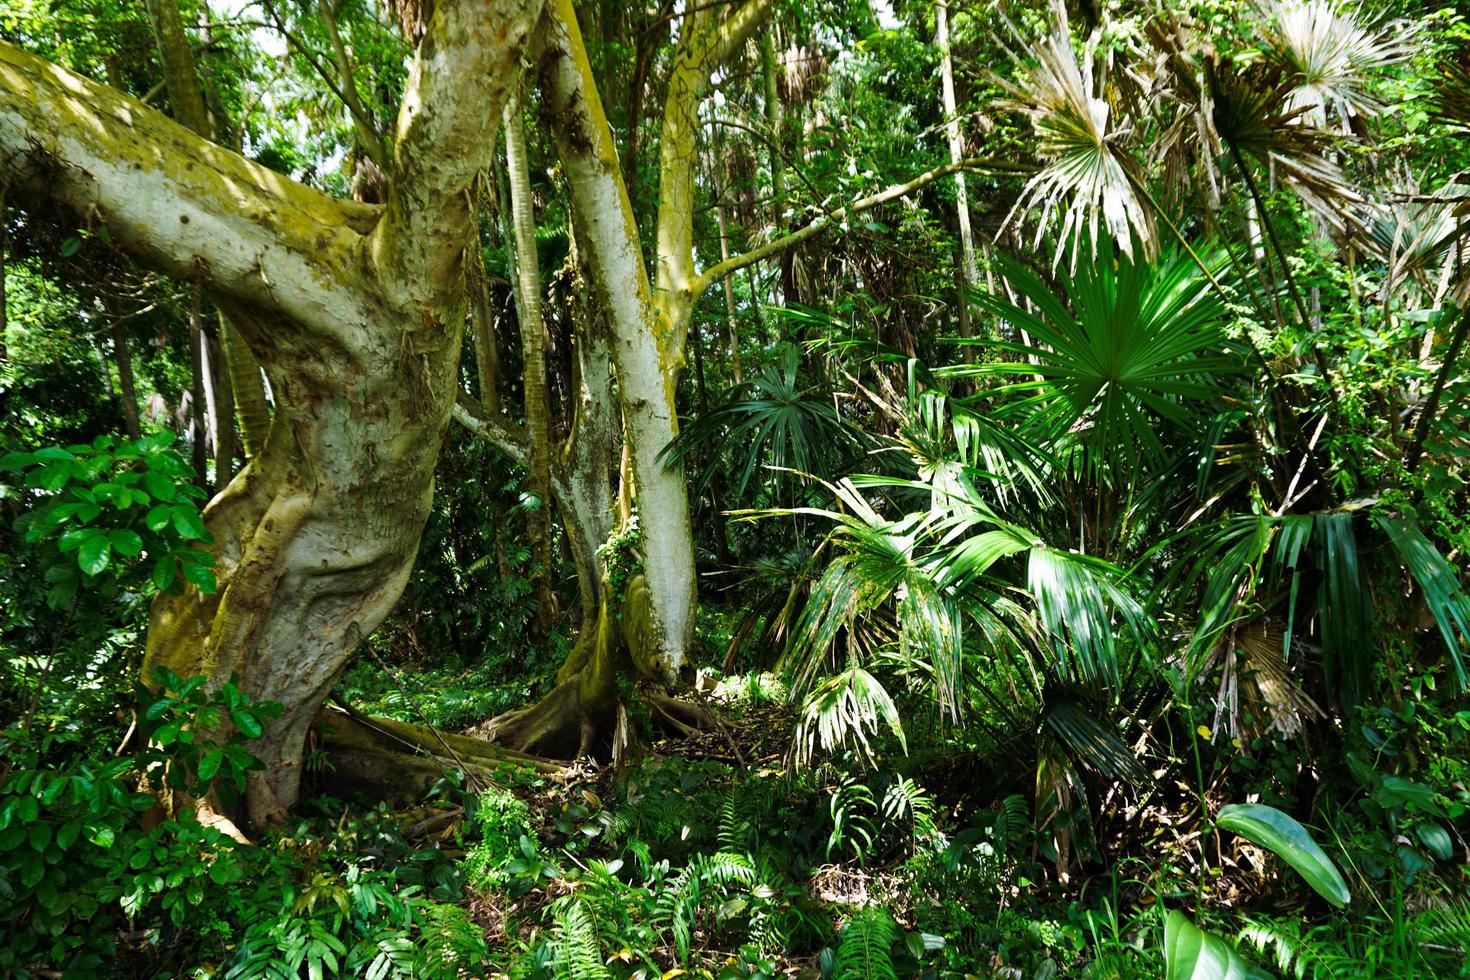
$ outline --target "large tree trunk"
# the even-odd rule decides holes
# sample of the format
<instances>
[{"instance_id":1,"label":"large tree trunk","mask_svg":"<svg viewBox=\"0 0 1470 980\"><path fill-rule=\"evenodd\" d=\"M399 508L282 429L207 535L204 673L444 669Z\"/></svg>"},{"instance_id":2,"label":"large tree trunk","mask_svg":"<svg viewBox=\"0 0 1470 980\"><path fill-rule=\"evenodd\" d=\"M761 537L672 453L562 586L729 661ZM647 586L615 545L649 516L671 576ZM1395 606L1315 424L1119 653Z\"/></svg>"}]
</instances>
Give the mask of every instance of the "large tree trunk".
<instances>
[{"instance_id":1,"label":"large tree trunk","mask_svg":"<svg viewBox=\"0 0 1470 980\"><path fill-rule=\"evenodd\" d=\"M206 524L215 541L221 590L216 597L190 593L161 596L155 606L144 667L165 666L184 677L204 672L217 684L238 672L242 688L257 698L282 702L286 713L252 749L266 761L266 771L252 778L248 798L251 820L276 820L297 797L301 751L311 719L355 647L387 616L403 590L430 507L433 472L453 396L457 345L423 337L417 355L355 358L363 380L346 387L334 366L275 356L268 369L280 402L266 447L206 509ZM262 325L236 313L241 329Z\"/></svg>"},{"instance_id":2,"label":"large tree trunk","mask_svg":"<svg viewBox=\"0 0 1470 980\"><path fill-rule=\"evenodd\" d=\"M597 551L606 543L614 528L612 475L615 408L612 386L609 330L602 309L589 297L574 233L572 239L576 255L577 280L574 284L572 310L574 329L574 414L561 458L566 490L560 501L578 576L582 635L595 631L602 602L602 565Z\"/></svg>"},{"instance_id":3,"label":"large tree trunk","mask_svg":"<svg viewBox=\"0 0 1470 980\"><path fill-rule=\"evenodd\" d=\"M539 6L534 0L442 0L410 76L397 131L389 202L380 209L330 199L197 137L134 100L0 42L0 176L34 209L54 214L58 204L107 227L113 242L146 264L200 286L230 318L269 373L278 408L263 450L206 509L220 591L163 594L155 602L145 663L221 681L235 673L252 697L280 701L285 712L252 747L267 765L252 777L245 797L250 820L277 821L298 796L303 742L321 701L357 644L383 620L402 592L430 505L434 466L456 389L457 358L464 315L463 257L474 232L467 190L489 158L492 132Z\"/></svg>"},{"instance_id":4,"label":"large tree trunk","mask_svg":"<svg viewBox=\"0 0 1470 980\"><path fill-rule=\"evenodd\" d=\"M678 433L675 393L694 302L703 286L694 270L692 223L698 106L713 67L749 38L769 10L769 0L752 0L717 25L711 8L698 8L685 15L682 53L671 73L661 146L656 289L652 289L617 152L570 0L552 0L535 41L544 115L561 159L594 299L609 323L634 494L640 519L643 574L635 578L620 601L604 592L594 629L584 630L553 691L539 703L489 721L482 731L522 750L550 753L586 752L616 712L620 674L674 685L688 666L696 599L692 527L683 472L665 464L661 454Z\"/></svg>"},{"instance_id":5,"label":"large tree trunk","mask_svg":"<svg viewBox=\"0 0 1470 980\"><path fill-rule=\"evenodd\" d=\"M643 551L652 603L646 649L634 654L658 665L653 672L673 678L683 665L692 630L695 597L692 531L682 472L664 466L659 454L677 434L671 354L659 338L668 333L667 311L655 307L613 140L569 0L556 0L543 23L541 73L545 109L563 166L596 300L606 312L613 336L612 350L618 376L626 437L632 453L634 483L643 534Z\"/></svg>"}]
</instances>

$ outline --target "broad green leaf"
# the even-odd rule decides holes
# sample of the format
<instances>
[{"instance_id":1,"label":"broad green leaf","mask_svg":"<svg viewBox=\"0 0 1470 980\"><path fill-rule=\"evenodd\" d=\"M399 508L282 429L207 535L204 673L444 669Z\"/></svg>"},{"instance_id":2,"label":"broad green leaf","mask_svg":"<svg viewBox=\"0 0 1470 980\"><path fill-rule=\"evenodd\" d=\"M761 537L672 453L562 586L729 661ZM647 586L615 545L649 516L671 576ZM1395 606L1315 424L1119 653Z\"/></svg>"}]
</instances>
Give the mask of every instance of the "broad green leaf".
<instances>
[{"instance_id":1,"label":"broad green leaf","mask_svg":"<svg viewBox=\"0 0 1470 980\"><path fill-rule=\"evenodd\" d=\"M170 507L164 504L160 504L150 508L145 517L145 523L151 531L161 531L172 520Z\"/></svg>"},{"instance_id":2,"label":"broad green leaf","mask_svg":"<svg viewBox=\"0 0 1470 980\"><path fill-rule=\"evenodd\" d=\"M96 575L105 570L110 561L111 547L108 537L100 531L94 531L81 541L78 551L78 564L82 571L89 575Z\"/></svg>"},{"instance_id":3,"label":"broad green leaf","mask_svg":"<svg viewBox=\"0 0 1470 980\"><path fill-rule=\"evenodd\" d=\"M1276 808L1261 804L1232 804L1222 808L1216 819L1217 826L1238 834L1271 851L1298 871L1313 889L1336 906L1344 906L1350 901L1350 894L1346 883L1335 865L1301 824Z\"/></svg>"},{"instance_id":4,"label":"broad green leaf","mask_svg":"<svg viewBox=\"0 0 1470 980\"><path fill-rule=\"evenodd\" d=\"M231 716L236 726L245 737L252 739L260 737L263 731L260 721L251 713L244 710L231 712Z\"/></svg>"},{"instance_id":5,"label":"broad green leaf","mask_svg":"<svg viewBox=\"0 0 1470 980\"><path fill-rule=\"evenodd\" d=\"M122 529L110 531L109 538L112 550L121 555L128 557L135 557L141 553L142 547L142 541L139 535L130 530Z\"/></svg>"},{"instance_id":6,"label":"broad green leaf","mask_svg":"<svg viewBox=\"0 0 1470 980\"><path fill-rule=\"evenodd\" d=\"M218 587L216 578L209 569L200 565L187 562L181 565L183 575L186 580L202 593L207 595L215 593Z\"/></svg>"},{"instance_id":7,"label":"broad green leaf","mask_svg":"<svg viewBox=\"0 0 1470 980\"><path fill-rule=\"evenodd\" d=\"M142 476L148 492L156 499L160 501L172 501L177 497L178 491L174 482L164 474L154 471L149 471Z\"/></svg>"},{"instance_id":8,"label":"broad green leaf","mask_svg":"<svg viewBox=\"0 0 1470 980\"><path fill-rule=\"evenodd\" d=\"M1440 860L1448 860L1454 855L1454 848L1452 839L1444 827L1437 823L1430 822L1421 824L1416 827L1416 834L1423 845Z\"/></svg>"},{"instance_id":9,"label":"broad green leaf","mask_svg":"<svg viewBox=\"0 0 1470 980\"><path fill-rule=\"evenodd\" d=\"M1219 937L1199 929L1180 910L1172 910L1166 919L1165 939L1166 980L1246 980L1250 976L1246 963L1229 943Z\"/></svg>"},{"instance_id":10,"label":"broad green leaf","mask_svg":"<svg viewBox=\"0 0 1470 980\"><path fill-rule=\"evenodd\" d=\"M205 754L200 761L197 772L198 780L207 781L213 778L219 770L224 759L224 753L219 750L214 750Z\"/></svg>"},{"instance_id":11,"label":"broad green leaf","mask_svg":"<svg viewBox=\"0 0 1470 980\"><path fill-rule=\"evenodd\" d=\"M182 537L187 540L203 540L207 536L204 525L197 512L191 505L175 505L171 509L173 523L175 528Z\"/></svg>"},{"instance_id":12,"label":"broad green leaf","mask_svg":"<svg viewBox=\"0 0 1470 980\"><path fill-rule=\"evenodd\" d=\"M23 468L33 464L36 460L36 454L27 452L10 452L0 457L0 472Z\"/></svg>"},{"instance_id":13,"label":"broad green leaf","mask_svg":"<svg viewBox=\"0 0 1470 980\"><path fill-rule=\"evenodd\" d=\"M151 575L151 580L156 588L160 590L165 590L172 586L176 578L175 562L172 556L163 555L155 562Z\"/></svg>"}]
</instances>

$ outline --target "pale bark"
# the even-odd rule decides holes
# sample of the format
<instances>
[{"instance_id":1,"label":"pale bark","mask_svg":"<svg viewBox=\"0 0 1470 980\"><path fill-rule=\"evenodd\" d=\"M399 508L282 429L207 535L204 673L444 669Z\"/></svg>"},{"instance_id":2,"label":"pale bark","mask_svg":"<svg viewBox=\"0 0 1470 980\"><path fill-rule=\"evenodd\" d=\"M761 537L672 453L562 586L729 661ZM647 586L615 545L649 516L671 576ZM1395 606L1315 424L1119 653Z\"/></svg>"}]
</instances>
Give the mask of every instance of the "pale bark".
<instances>
[{"instance_id":1,"label":"pale bark","mask_svg":"<svg viewBox=\"0 0 1470 980\"><path fill-rule=\"evenodd\" d=\"M936 13L937 19L936 43L941 53L942 98L947 140L951 165L959 165L964 157L964 146L957 110L948 18L948 0L938 0ZM967 339L972 335L969 313L969 291L977 284L978 276L970 217L965 172L959 169L954 175L957 219L963 278L956 300L959 315L960 335ZM973 359L973 348L965 347L961 354L967 362Z\"/></svg>"},{"instance_id":2,"label":"pale bark","mask_svg":"<svg viewBox=\"0 0 1470 980\"><path fill-rule=\"evenodd\" d=\"M462 257L473 236L467 189L493 152L489 134L518 71L520 53L540 6L532 0L443 0L412 69L400 119L389 203L382 210L333 200L195 136L138 101L0 43L0 179L35 209L64 206L107 228L113 241L144 263L203 287L265 364L278 405L263 451L205 508L220 587L215 596L189 591L159 596L150 626L145 666L165 665L184 675L204 673L218 683L234 673L250 695L283 703L284 713L251 748L266 765L250 779L246 801L253 822L274 821L297 799L303 742L319 705L355 647L392 610L406 581L429 509L435 464L455 393L460 334L465 312Z\"/></svg>"},{"instance_id":3,"label":"pale bark","mask_svg":"<svg viewBox=\"0 0 1470 980\"><path fill-rule=\"evenodd\" d=\"M567 494L560 499L578 576L583 634L595 629L602 596L600 560L596 551L610 538L614 525L613 490L611 482L615 409L611 375L612 360L608 325L600 307L590 297L582 272L581 252L574 231L572 237L577 278L573 285L574 363L574 414L562 455L562 468L566 475Z\"/></svg>"},{"instance_id":4,"label":"pale bark","mask_svg":"<svg viewBox=\"0 0 1470 980\"><path fill-rule=\"evenodd\" d=\"M682 473L664 468L658 453L677 435L673 370L658 336L663 335L661 310L655 306L612 135L602 107L570 0L554 0L542 30L542 75L547 112L563 166L597 301L606 311L611 329L627 438L631 453L652 605L648 650L634 652L646 658L655 673L673 677L683 665L692 632L695 592L692 531Z\"/></svg>"},{"instance_id":5,"label":"pale bark","mask_svg":"<svg viewBox=\"0 0 1470 980\"><path fill-rule=\"evenodd\" d=\"M551 581L553 570L550 477L550 414L546 374L545 333L535 223L519 96L512 95L503 110L510 212L522 350L524 410L529 447L528 472L530 489L539 499L539 506L527 515L528 535L533 561L538 568L534 578L537 600L537 625L540 638L549 636L556 612Z\"/></svg>"}]
</instances>

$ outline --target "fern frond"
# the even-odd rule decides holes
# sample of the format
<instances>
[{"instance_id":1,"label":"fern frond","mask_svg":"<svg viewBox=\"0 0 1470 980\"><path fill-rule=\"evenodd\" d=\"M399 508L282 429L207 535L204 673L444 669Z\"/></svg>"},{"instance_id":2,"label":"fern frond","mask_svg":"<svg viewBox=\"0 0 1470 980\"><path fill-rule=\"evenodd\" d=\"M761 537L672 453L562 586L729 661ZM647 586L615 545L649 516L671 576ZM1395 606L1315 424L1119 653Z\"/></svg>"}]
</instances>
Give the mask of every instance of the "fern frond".
<instances>
[{"instance_id":1,"label":"fern frond","mask_svg":"<svg viewBox=\"0 0 1470 980\"><path fill-rule=\"evenodd\" d=\"M886 909L879 907L870 907L860 911L852 917L843 929L837 952L835 976L837 980L899 980L890 954L899 936L898 926Z\"/></svg>"},{"instance_id":2,"label":"fern frond","mask_svg":"<svg viewBox=\"0 0 1470 980\"><path fill-rule=\"evenodd\" d=\"M584 903L574 897L557 914L555 924L553 971L557 980L610 980L610 975L604 964L592 919Z\"/></svg>"}]
</instances>

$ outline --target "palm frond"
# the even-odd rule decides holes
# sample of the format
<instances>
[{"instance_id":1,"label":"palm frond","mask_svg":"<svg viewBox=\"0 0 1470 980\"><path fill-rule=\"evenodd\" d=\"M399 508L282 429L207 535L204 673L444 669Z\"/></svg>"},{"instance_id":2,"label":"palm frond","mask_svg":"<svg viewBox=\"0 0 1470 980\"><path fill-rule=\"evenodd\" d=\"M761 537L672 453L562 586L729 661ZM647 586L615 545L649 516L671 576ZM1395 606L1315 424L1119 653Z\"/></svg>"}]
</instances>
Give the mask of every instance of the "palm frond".
<instances>
[{"instance_id":1,"label":"palm frond","mask_svg":"<svg viewBox=\"0 0 1470 980\"><path fill-rule=\"evenodd\" d=\"M684 462L699 448L708 445L734 465L736 472L736 497L744 497L757 467L766 466L771 470L832 476L863 446L860 431L839 417L832 403L812 398L813 389L801 385L799 353L795 347L785 346L776 363L751 379L739 392L736 398L716 407L684 426L678 437L659 456L670 465ZM696 488L705 489L721 470L718 466L705 466Z\"/></svg>"},{"instance_id":2,"label":"palm frond","mask_svg":"<svg viewBox=\"0 0 1470 980\"><path fill-rule=\"evenodd\" d=\"M1171 250L1153 261L1117 256L1106 241L1076 273L1059 275L1060 296L1023 264L1002 256L998 265L1013 289L1030 303L1031 310L999 294L977 296L978 304L1028 334L1031 344L996 343L1019 358L951 368L951 375L1018 378L986 393L997 401L995 419L1016 419L1035 442L1052 448L1072 439L1088 448L1088 463L1095 471L1111 468L1115 461L1132 471L1141 460L1157 461L1167 454L1159 434L1159 421L1189 431L1198 429L1202 415L1198 406L1218 400L1213 378L1239 370L1244 360L1234 355L1224 332L1228 310L1192 258ZM1209 264L1221 268L1224 257L1213 256Z\"/></svg>"},{"instance_id":3,"label":"palm frond","mask_svg":"<svg viewBox=\"0 0 1470 980\"><path fill-rule=\"evenodd\" d=\"M1407 60L1413 53L1414 31L1403 23L1392 23L1377 31L1359 20L1360 10L1353 10L1337 0L1261 0L1257 4L1262 26L1262 39L1287 70L1292 86L1285 105L1290 110L1303 110L1306 120L1325 129L1334 115L1344 133L1355 117L1376 115L1384 107L1369 87L1372 74Z\"/></svg>"},{"instance_id":4,"label":"palm frond","mask_svg":"<svg viewBox=\"0 0 1470 980\"><path fill-rule=\"evenodd\" d=\"M864 760L873 760L874 754L870 738L885 727L906 750L905 734L897 708L882 684L866 671L854 665L823 682L808 697L802 711L793 740L793 749L798 765L810 762L818 749L829 754L842 748L853 748Z\"/></svg>"},{"instance_id":5,"label":"palm frond","mask_svg":"<svg viewBox=\"0 0 1470 980\"><path fill-rule=\"evenodd\" d=\"M1036 239L1037 247L1054 222L1059 223L1054 266L1068 250L1075 270L1083 237L1095 249L1100 227L1131 257L1135 241L1148 253L1156 242L1150 212L1137 190L1142 171L1125 146L1128 129L1114 126L1111 107L1105 97L1102 66L1097 57L1097 39L1088 39L1079 57L1072 40L1064 5L1056 4L1053 28L1046 37L1027 46L1018 61L1023 63L1015 81L1000 80L1008 95L1007 106L1029 117L1038 138L1037 153L1047 162L1027 183L1005 223L1031 213L1038 215Z\"/></svg>"},{"instance_id":6,"label":"palm frond","mask_svg":"<svg viewBox=\"0 0 1470 980\"><path fill-rule=\"evenodd\" d=\"M1075 698L1054 694L1048 700L1042 723L1046 730L1057 739L1060 747L1073 763L1080 763L1111 780L1120 780L1141 784L1148 778L1148 772L1114 731Z\"/></svg>"},{"instance_id":7,"label":"palm frond","mask_svg":"<svg viewBox=\"0 0 1470 980\"><path fill-rule=\"evenodd\" d=\"M1470 640L1470 596L1461 584L1454 569L1424 535L1411 515L1374 514L1374 521L1390 539L1407 569L1419 586L1427 606L1439 630L1452 662L1460 689L1465 690L1467 683L1465 647Z\"/></svg>"}]
</instances>

